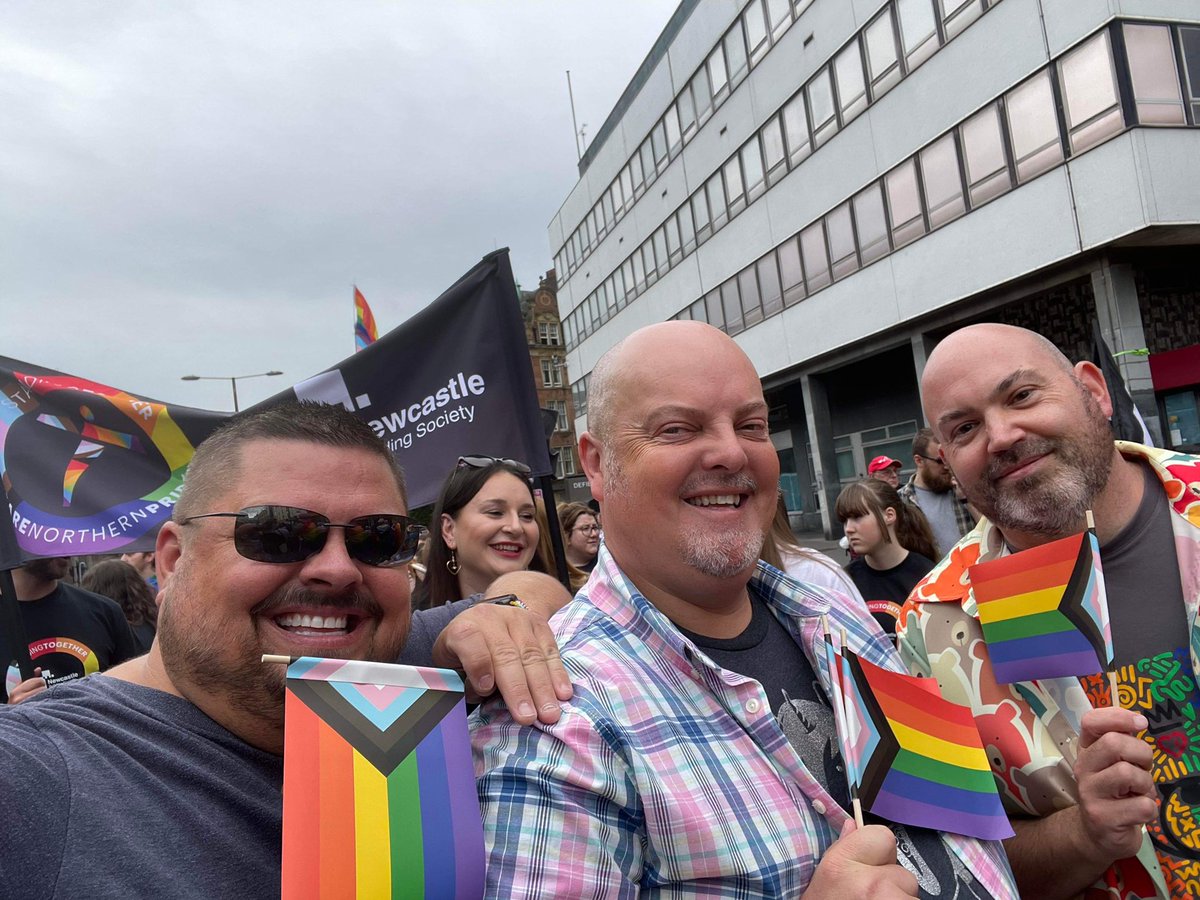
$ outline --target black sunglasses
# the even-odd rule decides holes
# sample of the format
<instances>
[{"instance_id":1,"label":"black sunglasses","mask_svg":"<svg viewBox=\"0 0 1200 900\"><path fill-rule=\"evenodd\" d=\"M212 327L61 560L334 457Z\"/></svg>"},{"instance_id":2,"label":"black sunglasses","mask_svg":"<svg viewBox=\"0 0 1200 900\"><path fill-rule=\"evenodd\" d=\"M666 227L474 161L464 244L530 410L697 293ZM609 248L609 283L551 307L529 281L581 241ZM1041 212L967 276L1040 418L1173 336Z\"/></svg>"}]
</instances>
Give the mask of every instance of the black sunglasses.
<instances>
[{"instance_id":1,"label":"black sunglasses","mask_svg":"<svg viewBox=\"0 0 1200 900\"><path fill-rule=\"evenodd\" d=\"M517 460L490 456L472 455L472 456L459 456L456 468L470 467L475 468L486 468L496 464L502 464L512 467L526 476L531 475L531 468L524 463Z\"/></svg>"},{"instance_id":2,"label":"black sunglasses","mask_svg":"<svg viewBox=\"0 0 1200 900\"><path fill-rule=\"evenodd\" d=\"M356 561L375 567L391 567L403 565L414 557L424 529L405 516L394 514L378 514L356 517L348 523L333 523L325 516L307 509L287 506L264 505L245 508L238 512L214 513L191 516L180 521L184 526L197 519L218 517L235 519L234 547L241 556L254 561L285 564L306 560L322 551L331 528L343 528L347 554Z\"/></svg>"}]
</instances>

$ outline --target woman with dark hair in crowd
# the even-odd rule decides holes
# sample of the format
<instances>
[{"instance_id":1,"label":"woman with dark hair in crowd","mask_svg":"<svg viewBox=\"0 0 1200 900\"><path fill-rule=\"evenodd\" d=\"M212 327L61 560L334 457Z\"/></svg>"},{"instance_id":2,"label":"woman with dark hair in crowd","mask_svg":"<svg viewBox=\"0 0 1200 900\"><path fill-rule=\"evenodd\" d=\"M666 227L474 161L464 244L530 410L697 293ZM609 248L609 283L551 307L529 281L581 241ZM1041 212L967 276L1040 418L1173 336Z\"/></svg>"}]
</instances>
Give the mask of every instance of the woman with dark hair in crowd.
<instances>
[{"instance_id":1,"label":"woman with dark hair in crowd","mask_svg":"<svg viewBox=\"0 0 1200 900\"><path fill-rule=\"evenodd\" d=\"M862 598L846 571L835 561L822 552L799 545L789 523L786 505L781 490L777 500L777 508L760 555L762 560L783 571L795 580L835 590L855 600L862 602Z\"/></svg>"},{"instance_id":2,"label":"woman with dark hair in crowd","mask_svg":"<svg viewBox=\"0 0 1200 900\"><path fill-rule=\"evenodd\" d=\"M155 635L158 611L153 591L135 568L122 560L106 560L89 568L80 582L82 588L112 598L119 603L131 627L141 653L148 651Z\"/></svg>"},{"instance_id":3,"label":"woman with dark hair in crowd","mask_svg":"<svg viewBox=\"0 0 1200 900\"><path fill-rule=\"evenodd\" d=\"M937 554L933 535L925 516L917 507L902 500L894 487L876 479L869 479L846 486L836 501L836 515L843 524L851 549L859 556L845 567L872 613L885 631L894 638L896 620L902 605L917 582L933 568Z\"/></svg>"},{"instance_id":4,"label":"woman with dark hair in crowd","mask_svg":"<svg viewBox=\"0 0 1200 900\"><path fill-rule=\"evenodd\" d=\"M576 502L560 503L557 510L564 537L564 546L567 558L570 564L584 573L590 573L595 566L600 542L600 531L595 513L584 504Z\"/></svg>"},{"instance_id":5,"label":"woman with dark hair in crowd","mask_svg":"<svg viewBox=\"0 0 1200 900\"><path fill-rule=\"evenodd\" d=\"M538 553L539 531L533 494L528 479L531 470L521 462L484 456L462 456L445 481L434 508L430 526L427 573L414 592L414 608L430 608L484 592L488 585L502 574L529 569L546 573L547 567Z\"/></svg>"}]
</instances>

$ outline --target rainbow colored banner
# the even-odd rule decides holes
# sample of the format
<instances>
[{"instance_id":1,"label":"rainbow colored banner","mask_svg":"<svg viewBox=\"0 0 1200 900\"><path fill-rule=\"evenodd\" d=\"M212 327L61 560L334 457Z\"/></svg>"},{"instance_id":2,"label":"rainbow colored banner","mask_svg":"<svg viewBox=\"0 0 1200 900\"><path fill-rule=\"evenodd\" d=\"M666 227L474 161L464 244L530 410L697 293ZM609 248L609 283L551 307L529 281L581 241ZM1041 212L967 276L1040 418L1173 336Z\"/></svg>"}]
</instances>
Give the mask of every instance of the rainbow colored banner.
<instances>
[{"instance_id":1,"label":"rainbow colored banner","mask_svg":"<svg viewBox=\"0 0 1200 900\"><path fill-rule=\"evenodd\" d=\"M482 895L484 880L484 847L465 713L464 685L457 673L447 670L329 659L300 658L288 666L285 717L282 897L360 900L367 898L476 898Z\"/></svg>"},{"instance_id":2,"label":"rainbow colored banner","mask_svg":"<svg viewBox=\"0 0 1200 900\"><path fill-rule=\"evenodd\" d=\"M355 324L355 347L357 353L378 339L377 327L372 312L363 295L358 288L354 286L354 299L356 319Z\"/></svg>"},{"instance_id":3,"label":"rainbow colored banner","mask_svg":"<svg viewBox=\"0 0 1200 900\"><path fill-rule=\"evenodd\" d=\"M1107 671L1113 660L1113 646L1098 542L1093 532L1086 532L970 567L968 571L988 652L998 683L1009 683L1065 676L1079 676Z\"/></svg>"},{"instance_id":4,"label":"rainbow colored banner","mask_svg":"<svg viewBox=\"0 0 1200 900\"><path fill-rule=\"evenodd\" d=\"M841 739L848 772L865 810L890 821L991 840L1010 838L1014 833L1003 809L971 710L941 698L935 680L888 671L845 650L840 661L846 732Z\"/></svg>"}]
</instances>

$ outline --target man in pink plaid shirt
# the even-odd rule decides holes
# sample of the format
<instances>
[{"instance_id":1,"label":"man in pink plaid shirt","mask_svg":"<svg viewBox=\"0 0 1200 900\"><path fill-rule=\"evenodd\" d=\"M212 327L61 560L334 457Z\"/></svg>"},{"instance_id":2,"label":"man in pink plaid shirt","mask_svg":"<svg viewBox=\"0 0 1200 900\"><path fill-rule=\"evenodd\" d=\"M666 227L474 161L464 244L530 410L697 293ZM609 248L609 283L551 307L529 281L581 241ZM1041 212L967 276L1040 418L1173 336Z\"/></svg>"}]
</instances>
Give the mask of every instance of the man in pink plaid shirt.
<instances>
[{"instance_id":1,"label":"man in pink plaid shirt","mask_svg":"<svg viewBox=\"0 0 1200 900\"><path fill-rule=\"evenodd\" d=\"M487 845L489 894L500 897L796 897L1015 897L1010 871L1000 846L916 828L870 824L856 831L847 814L848 790L834 729L819 619L825 614L861 656L899 671L895 652L869 614L843 596L797 583L757 560L775 506L779 468L758 376L746 355L721 331L699 322L668 322L638 331L605 355L592 374L589 430L581 440L581 458L604 515L604 543L589 584L552 622L576 693L554 725L520 726L497 703L485 706L475 720L474 742Z\"/></svg>"}]
</instances>

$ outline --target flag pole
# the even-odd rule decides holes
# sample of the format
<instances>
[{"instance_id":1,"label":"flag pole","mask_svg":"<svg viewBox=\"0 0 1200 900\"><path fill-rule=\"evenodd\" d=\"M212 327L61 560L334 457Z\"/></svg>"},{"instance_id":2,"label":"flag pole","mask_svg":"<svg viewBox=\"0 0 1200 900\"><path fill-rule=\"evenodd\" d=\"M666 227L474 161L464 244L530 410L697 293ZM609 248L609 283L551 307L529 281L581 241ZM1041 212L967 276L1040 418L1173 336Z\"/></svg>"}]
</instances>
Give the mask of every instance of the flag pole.
<instances>
[{"instance_id":1,"label":"flag pole","mask_svg":"<svg viewBox=\"0 0 1200 900\"><path fill-rule=\"evenodd\" d=\"M1110 691L1110 705L1115 708L1119 708L1118 693L1118 685L1115 668L1115 663L1108 663L1106 667L1106 672L1108 684ZM1096 534L1096 529L1093 512L1090 508L1085 513L1087 531L1094 537Z\"/></svg>"},{"instance_id":2,"label":"flag pole","mask_svg":"<svg viewBox=\"0 0 1200 900\"><path fill-rule=\"evenodd\" d=\"M6 635L11 646L4 659L15 659L22 679L27 680L34 677L34 667L30 653L28 638L11 571L22 566L21 552L13 525L11 509L4 492L0 487L0 509L3 513L3 520L0 524L0 635ZM0 651L3 651L3 641L0 641Z\"/></svg>"},{"instance_id":3,"label":"flag pole","mask_svg":"<svg viewBox=\"0 0 1200 900\"><path fill-rule=\"evenodd\" d=\"M858 828L862 828L864 824L862 808L858 790L859 775L856 764L853 765L854 777L851 782L850 791L855 822ZM844 686L839 679L839 701L842 705L844 720L846 717ZM843 627L840 631L841 645L843 652L848 648L848 640L846 631Z\"/></svg>"},{"instance_id":4,"label":"flag pole","mask_svg":"<svg viewBox=\"0 0 1200 900\"><path fill-rule=\"evenodd\" d=\"M821 625L826 645L826 653L830 666L830 673L833 690L831 699L834 707L836 729L839 736L851 800L853 816L857 827L861 828L863 824L861 803L858 796L857 775L850 753L848 751L847 716L839 662L841 658L834 648L827 615L822 614ZM842 646L845 647L845 631L842 630Z\"/></svg>"}]
</instances>

